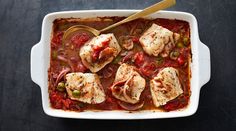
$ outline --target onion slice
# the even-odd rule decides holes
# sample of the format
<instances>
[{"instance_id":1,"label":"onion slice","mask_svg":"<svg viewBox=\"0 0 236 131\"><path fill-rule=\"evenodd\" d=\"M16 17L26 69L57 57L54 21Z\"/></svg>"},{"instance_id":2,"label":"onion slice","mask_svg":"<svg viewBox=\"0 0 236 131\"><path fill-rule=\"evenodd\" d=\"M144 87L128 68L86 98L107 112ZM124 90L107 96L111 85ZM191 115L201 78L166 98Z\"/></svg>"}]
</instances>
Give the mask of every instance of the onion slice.
<instances>
[{"instance_id":1,"label":"onion slice","mask_svg":"<svg viewBox=\"0 0 236 131\"><path fill-rule=\"evenodd\" d=\"M74 71L75 73L75 70L71 61L62 56L58 55L60 56L57 56L57 59L68 64L70 67L73 73Z\"/></svg>"},{"instance_id":2,"label":"onion slice","mask_svg":"<svg viewBox=\"0 0 236 131\"><path fill-rule=\"evenodd\" d=\"M56 79L55 86L56 87L59 82L63 77L64 76L70 71L70 68L64 68L59 74Z\"/></svg>"},{"instance_id":3,"label":"onion slice","mask_svg":"<svg viewBox=\"0 0 236 131\"><path fill-rule=\"evenodd\" d=\"M126 110L133 111L137 110L143 107L144 103L144 101L140 102L136 104L130 104L125 102L119 101L118 102L118 103L122 108Z\"/></svg>"}]
</instances>

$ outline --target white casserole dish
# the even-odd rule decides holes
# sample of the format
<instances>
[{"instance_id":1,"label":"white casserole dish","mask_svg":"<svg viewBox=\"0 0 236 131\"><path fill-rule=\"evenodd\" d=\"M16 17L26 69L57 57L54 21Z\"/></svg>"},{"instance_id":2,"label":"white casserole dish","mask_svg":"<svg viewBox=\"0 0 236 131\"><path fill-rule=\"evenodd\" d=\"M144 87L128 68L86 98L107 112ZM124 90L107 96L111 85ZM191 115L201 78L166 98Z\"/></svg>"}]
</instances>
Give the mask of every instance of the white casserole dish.
<instances>
[{"instance_id":1,"label":"white casserole dish","mask_svg":"<svg viewBox=\"0 0 236 131\"><path fill-rule=\"evenodd\" d=\"M191 95L189 105L185 109L174 111L167 112L153 111L139 111L131 113L127 111L92 111L78 112L59 110L51 108L50 105L48 89L48 70L50 62L50 41L52 29L53 21L58 18L68 18L72 17L77 18L86 18L108 16L128 16L141 10L86 10L84 11L70 11L51 13L45 16L43 20L42 29L42 33L40 42L33 46L31 52L31 77L34 82L40 86L42 95L42 103L44 112L48 115L56 117L73 118L98 119L141 119L164 118L168 118L189 116L195 113L198 107L200 90L203 85L209 81L210 77L210 55L209 48L205 45L199 40L197 20L192 14L182 12L170 11L160 11L149 16L146 18L162 18L183 20L189 22L190 26L191 34L192 58L191 69Z\"/></svg>"}]
</instances>

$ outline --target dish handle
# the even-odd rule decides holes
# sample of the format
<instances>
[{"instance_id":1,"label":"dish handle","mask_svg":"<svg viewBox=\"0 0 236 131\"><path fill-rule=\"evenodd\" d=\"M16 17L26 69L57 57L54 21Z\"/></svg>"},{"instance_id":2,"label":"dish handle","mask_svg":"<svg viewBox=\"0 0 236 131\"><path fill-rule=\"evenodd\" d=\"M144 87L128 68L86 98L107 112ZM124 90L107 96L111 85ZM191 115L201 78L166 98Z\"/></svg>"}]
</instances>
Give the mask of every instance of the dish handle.
<instances>
[{"instance_id":1,"label":"dish handle","mask_svg":"<svg viewBox=\"0 0 236 131\"><path fill-rule=\"evenodd\" d=\"M42 68L43 60L42 62L43 58L42 45L40 42L38 43L32 47L31 52L31 77L32 81L39 85L40 86L43 81L42 79L43 77L42 78L43 73Z\"/></svg>"},{"instance_id":2,"label":"dish handle","mask_svg":"<svg viewBox=\"0 0 236 131\"><path fill-rule=\"evenodd\" d=\"M200 83L200 87L201 87L205 84L210 80L211 69L210 60L210 51L208 47L200 41L199 42L199 66L200 74L199 72L200 76L199 74L200 79L199 77L200 82L198 83Z\"/></svg>"}]
</instances>

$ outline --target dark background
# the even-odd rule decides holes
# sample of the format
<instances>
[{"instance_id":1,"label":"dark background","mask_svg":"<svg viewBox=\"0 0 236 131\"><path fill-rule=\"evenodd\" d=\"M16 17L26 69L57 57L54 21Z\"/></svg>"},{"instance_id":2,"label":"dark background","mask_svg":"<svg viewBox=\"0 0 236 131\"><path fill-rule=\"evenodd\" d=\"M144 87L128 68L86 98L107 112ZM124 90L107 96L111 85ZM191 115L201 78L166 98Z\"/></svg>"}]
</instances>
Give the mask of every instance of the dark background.
<instances>
[{"instance_id":1,"label":"dark background","mask_svg":"<svg viewBox=\"0 0 236 131\"><path fill-rule=\"evenodd\" d=\"M0 0L0 129L5 131L16 130L26 131L31 130L39 131L52 130L58 131L67 130L102 129L117 130L121 131L126 130L178 130L219 130L231 131L236 130L236 51L236 0L177 0L177 5L167 10L190 12L196 16L199 26L199 32L201 41L209 47L211 52L211 79L201 90L200 101L198 111L192 116L183 118L148 120L124 121L126 120L114 121L108 120L104 121L100 120L86 120L66 119L49 117L43 112L40 88L36 84L31 81L30 72L30 48L40 40L41 32L41 26L43 18L46 14L57 11L93 9L142 9L160 0Z\"/></svg>"}]
</instances>

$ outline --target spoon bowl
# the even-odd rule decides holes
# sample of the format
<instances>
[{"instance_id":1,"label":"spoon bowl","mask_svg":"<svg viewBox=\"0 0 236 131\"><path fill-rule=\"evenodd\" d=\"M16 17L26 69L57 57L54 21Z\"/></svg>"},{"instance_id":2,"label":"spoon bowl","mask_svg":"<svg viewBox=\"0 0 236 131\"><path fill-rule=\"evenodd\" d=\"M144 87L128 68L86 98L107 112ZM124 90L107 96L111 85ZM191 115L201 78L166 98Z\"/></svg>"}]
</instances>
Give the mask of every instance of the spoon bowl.
<instances>
[{"instance_id":1,"label":"spoon bowl","mask_svg":"<svg viewBox=\"0 0 236 131\"><path fill-rule=\"evenodd\" d=\"M98 30L94 28L88 26L82 25L75 25L67 29L64 34L62 40L63 43L69 35L73 33L81 30L89 32L95 35L96 36L100 35L103 32L120 25L131 21L137 19L151 14L154 13L159 10L165 9L174 5L175 5L176 1L174 0L163 0L153 5L148 7L143 10L128 17L121 21L111 25L101 30Z\"/></svg>"},{"instance_id":2,"label":"spoon bowl","mask_svg":"<svg viewBox=\"0 0 236 131\"><path fill-rule=\"evenodd\" d=\"M62 43L64 43L69 36L74 33L79 31L88 32L91 34L95 35L93 36L98 36L100 33L100 31L95 29L96 28L88 27L90 26L80 25L75 25L71 27L66 30L64 34L62 39Z\"/></svg>"}]
</instances>

